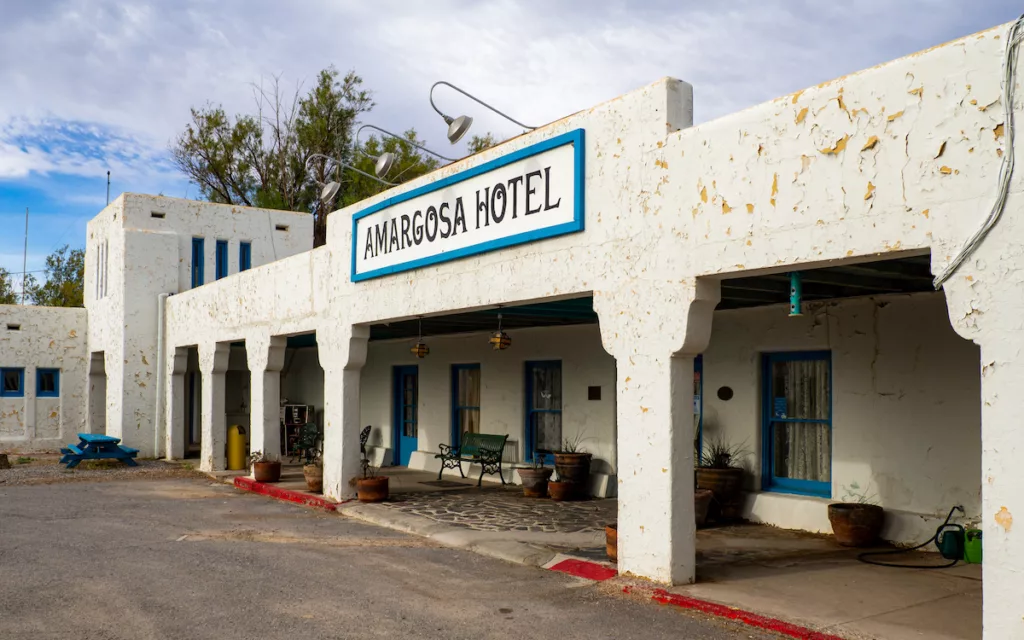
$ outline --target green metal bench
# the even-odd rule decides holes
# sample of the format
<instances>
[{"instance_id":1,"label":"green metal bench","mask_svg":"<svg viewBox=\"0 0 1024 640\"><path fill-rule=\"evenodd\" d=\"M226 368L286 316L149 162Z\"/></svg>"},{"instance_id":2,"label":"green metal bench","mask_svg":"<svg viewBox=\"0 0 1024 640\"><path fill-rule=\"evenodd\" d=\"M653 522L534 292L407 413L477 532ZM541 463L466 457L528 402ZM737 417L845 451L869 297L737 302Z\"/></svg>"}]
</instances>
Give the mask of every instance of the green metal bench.
<instances>
[{"instance_id":1,"label":"green metal bench","mask_svg":"<svg viewBox=\"0 0 1024 640\"><path fill-rule=\"evenodd\" d=\"M482 483L483 474L498 474L503 485L507 484L503 477L501 462L504 448L508 435L483 434L467 432L462 435L460 446L452 446L444 444L439 445L441 452L434 457L441 459L442 465L438 475L440 481L444 469L458 469L462 478L466 477L462 468L462 461L481 465L481 473L477 483L480 487Z\"/></svg>"}]
</instances>

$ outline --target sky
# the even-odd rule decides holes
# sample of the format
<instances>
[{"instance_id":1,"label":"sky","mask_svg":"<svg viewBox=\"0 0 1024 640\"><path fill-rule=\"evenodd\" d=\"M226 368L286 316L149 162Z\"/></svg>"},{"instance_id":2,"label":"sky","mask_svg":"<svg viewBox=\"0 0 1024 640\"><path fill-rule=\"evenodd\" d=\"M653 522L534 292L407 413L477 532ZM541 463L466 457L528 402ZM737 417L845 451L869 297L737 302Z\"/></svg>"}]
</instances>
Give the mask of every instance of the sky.
<instances>
[{"instance_id":1,"label":"sky","mask_svg":"<svg viewBox=\"0 0 1024 640\"><path fill-rule=\"evenodd\" d=\"M446 125L431 109L427 96L434 81L447 80L527 124L541 125L671 75L694 85L695 123L705 122L797 90L1015 19L1024 6L1008 0L856 0L844 3L806 0L651 0L630 2L606 0L434 0L430 2L313 0L0 0L0 268L21 272L26 206L29 210L28 271L41 270L46 256L61 245L85 246L85 223L106 205L106 171L111 171L111 199L126 191L196 198L198 193L169 161L168 146L189 121L189 107L220 103L231 115L253 110L252 85L278 77L285 88L308 88L328 64L361 75L377 106L361 120L395 132L413 128L440 154L464 154L445 140ZM522 130L443 86L434 95L443 111L474 116L474 133L493 132L500 140Z\"/></svg>"}]
</instances>

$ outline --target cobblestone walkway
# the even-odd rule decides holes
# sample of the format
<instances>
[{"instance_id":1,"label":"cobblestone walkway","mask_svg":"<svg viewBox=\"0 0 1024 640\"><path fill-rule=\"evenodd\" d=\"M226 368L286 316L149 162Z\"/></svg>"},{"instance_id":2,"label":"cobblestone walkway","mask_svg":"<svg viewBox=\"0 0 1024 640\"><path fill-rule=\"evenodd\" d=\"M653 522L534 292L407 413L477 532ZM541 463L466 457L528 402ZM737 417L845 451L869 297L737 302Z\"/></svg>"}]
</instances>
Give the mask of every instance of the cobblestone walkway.
<instances>
[{"instance_id":1,"label":"cobblestone walkway","mask_svg":"<svg viewBox=\"0 0 1024 640\"><path fill-rule=\"evenodd\" d=\"M556 502L549 499L536 499L523 497L520 489L514 490L473 490L469 491L393 494L390 502L380 503L386 507L417 515L451 525L478 531L500 532L505 531L560 533L584 533L603 532L606 525L615 522L617 510L615 499L605 499L575 502Z\"/></svg>"}]
</instances>

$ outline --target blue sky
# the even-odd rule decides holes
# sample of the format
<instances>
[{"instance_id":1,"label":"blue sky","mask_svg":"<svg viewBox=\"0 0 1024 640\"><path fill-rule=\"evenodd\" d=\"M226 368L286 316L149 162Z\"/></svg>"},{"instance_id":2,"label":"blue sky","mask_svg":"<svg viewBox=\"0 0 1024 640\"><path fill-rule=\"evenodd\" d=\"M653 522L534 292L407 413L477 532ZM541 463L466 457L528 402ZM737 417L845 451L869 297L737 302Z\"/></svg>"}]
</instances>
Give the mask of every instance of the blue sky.
<instances>
[{"instance_id":1,"label":"blue sky","mask_svg":"<svg viewBox=\"0 0 1024 640\"><path fill-rule=\"evenodd\" d=\"M166 148L188 120L190 106L219 102L232 114L252 110L252 84L278 77L286 88L307 86L328 63L361 74L378 104L363 120L394 131L415 127L431 146L448 156L443 124L431 110L426 96L434 80L449 80L531 124L545 123L670 75L694 84L696 121L701 122L1016 18L1024 6L1007 0L858 0L849 4L800 0L647 1L569 0L542 3L520 0L349 3L323 0L284 3L274 0L1 0L0 25L0 268L21 271L25 206L30 208L28 270L40 269L47 254L60 245L84 246L86 222L105 205L106 171L112 172L111 195L132 191L195 198L197 193L170 163ZM477 119L477 130L513 136L518 130L451 93L438 92L436 100L450 111L467 111Z\"/></svg>"}]
</instances>

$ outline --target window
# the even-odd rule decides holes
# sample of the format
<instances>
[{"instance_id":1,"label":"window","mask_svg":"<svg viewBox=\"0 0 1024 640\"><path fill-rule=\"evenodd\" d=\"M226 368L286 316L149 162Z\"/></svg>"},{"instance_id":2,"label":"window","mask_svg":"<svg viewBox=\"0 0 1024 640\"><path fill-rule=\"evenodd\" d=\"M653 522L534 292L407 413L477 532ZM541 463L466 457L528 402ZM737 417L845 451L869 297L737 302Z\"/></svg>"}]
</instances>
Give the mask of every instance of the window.
<instances>
[{"instance_id":1,"label":"window","mask_svg":"<svg viewBox=\"0 0 1024 640\"><path fill-rule=\"evenodd\" d=\"M59 384L60 373L59 369L37 369L37 382L36 393L37 397L44 398L48 397L51 398L59 397Z\"/></svg>"},{"instance_id":2,"label":"window","mask_svg":"<svg viewBox=\"0 0 1024 640\"><path fill-rule=\"evenodd\" d=\"M766 354L764 358L763 433L763 488L772 490L826 497L831 497L831 352L800 352L793 353Z\"/></svg>"},{"instance_id":3,"label":"window","mask_svg":"<svg viewBox=\"0 0 1024 640\"><path fill-rule=\"evenodd\" d=\"M0 371L0 397L24 397L24 368L2 368Z\"/></svg>"},{"instance_id":4,"label":"window","mask_svg":"<svg viewBox=\"0 0 1024 640\"><path fill-rule=\"evenodd\" d=\"M225 240L216 240L215 267L215 275L218 280L227 276L228 274L228 242Z\"/></svg>"},{"instance_id":5,"label":"window","mask_svg":"<svg viewBox=\"0 0 1024 640\"><path fill-rule=\"evenodd\" d=\"M200 286L204 283L204 238L192 238L192 280L191 284L192 288Z\"/></svg>"},{"instance_id":6,"label":"window","mask_svg":"<svg viewBox=\"0 0 1024 640\"><path fill-rule=\"evenodd\" d=\"M239 246L239 272L251 269L251 243L247 242L241 242Z\"/></svg>"},{"instance_id":7,"label":"window","mask_svg":"<svg viewBox=\"0 0 1024 640\"><path fill-rule=\"evenodd\" d=\"M481 372L479 364L452 365L452 444L457 445L460 441L461 435L467 432L480 433L480 402Z\"/></svg>"},{"instance_id":8,"label":"window","mask_svg":"<svg viewBox=\"0 0 1024 640\"><path fill-rule=\"evenodd\" d=\"M550 454L561 449L562 431L562 394L561 361L548 361L546 362L528 362L526 366L526 424L527 452L531 458L535 452Z\"/></svg>"}]
</instances>

